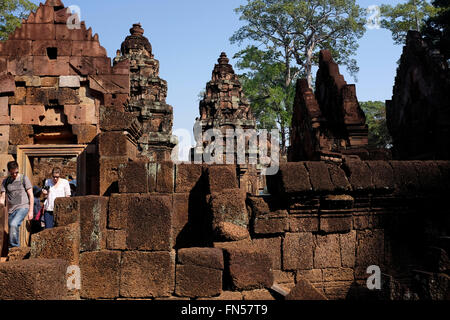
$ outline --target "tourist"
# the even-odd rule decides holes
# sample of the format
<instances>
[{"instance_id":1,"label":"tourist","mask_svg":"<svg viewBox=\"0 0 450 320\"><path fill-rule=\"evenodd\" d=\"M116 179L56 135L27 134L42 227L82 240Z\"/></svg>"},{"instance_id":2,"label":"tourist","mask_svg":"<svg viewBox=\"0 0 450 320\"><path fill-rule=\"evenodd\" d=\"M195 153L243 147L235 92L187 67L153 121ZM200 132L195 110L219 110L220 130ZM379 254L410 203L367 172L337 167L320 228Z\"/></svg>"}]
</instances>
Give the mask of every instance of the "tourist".
<instances>
[{"instance_id":1,"label":"tourist","mask_svg":"<svg viewBox=\"0 0 450 320\"><path fill-rule=\"evenodd\" d=\"M19 229L26 216L31 221L33 218L34 198L33 193L33 187L29 179L25 175L19 174L19 166L16 161L12 161L7 164L7 168L9 175L2 183L0 189L1 194L0 199L0 203L5 204L8 211L9 237L9 241L10 247L20 247L19 233Z\"/></svg>"},{"instance_id":2,"label":"tourist","mask_svg":"<svg viewBox=\"0 0 450 320\"><path fill-rule=\"evenodd\" d=\"M61 168L54 168L52 171L52 178L46 180L43 192L47 197L44 203L44 214L45 228L49 229L54 227L54 213L53 215L54 207L54 202L56 198L63 197L71 197L71 191L68 180L64 179L60 177L61 173Z\"/></svg>"}]
</instances>

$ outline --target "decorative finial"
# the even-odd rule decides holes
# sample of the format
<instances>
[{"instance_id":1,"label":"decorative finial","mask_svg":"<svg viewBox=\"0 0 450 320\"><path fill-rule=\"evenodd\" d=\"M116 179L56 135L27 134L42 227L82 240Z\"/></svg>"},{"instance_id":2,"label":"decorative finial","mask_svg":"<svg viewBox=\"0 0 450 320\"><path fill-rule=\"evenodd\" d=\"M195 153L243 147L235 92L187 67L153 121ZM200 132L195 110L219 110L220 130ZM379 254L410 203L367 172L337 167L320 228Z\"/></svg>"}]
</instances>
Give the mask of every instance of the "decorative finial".
<instances>
[{"instance_id":1,"label":"decorative finial","mask_svg":"<svg viewBox=\"0 0 450 320\"><path fill-rule=\"evenodd\" d=\"M141 25L140 23L135 23L131 29L130 30L130 34L134 36L142 36L144 34L144 30Z\"/></svg>"},{"instance_id":2,"label":"decorative finial","mask_svg":"<svg viewBox=\"0 0 450 320\"><path fill-rule=\"evenodd\" d=\"M223 65L228 64L229 64L229 58L228 60L227 56L225 52L222 52L219 59L218 60L219 64Z\"/></svg>"}]
</instances>

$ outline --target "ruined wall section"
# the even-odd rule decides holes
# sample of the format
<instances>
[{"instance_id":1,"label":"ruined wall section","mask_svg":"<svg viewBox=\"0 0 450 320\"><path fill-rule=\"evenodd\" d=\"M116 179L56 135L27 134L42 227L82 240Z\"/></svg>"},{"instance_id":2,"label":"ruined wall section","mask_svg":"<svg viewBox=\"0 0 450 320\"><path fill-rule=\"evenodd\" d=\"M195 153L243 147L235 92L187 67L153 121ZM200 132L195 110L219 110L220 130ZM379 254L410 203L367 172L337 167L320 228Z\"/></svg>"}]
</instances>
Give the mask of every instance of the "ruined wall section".
<instances>
[{"instance_id":1,"label":"ruined wall section","mask_svg":"<svg viewBox=\"0 0 450 320\"><path fill-rule=\"evenodd\" d=\"M393 153L395 158L401 160L419 159L424 160L438 159L442 160L450 159L450 142L449 138L450 122L450 82L449 69L446 61L440 53L427 45L418 31L408 31L406 46L404 46L394 85L392 100L386 100L388 128L393 139Z\"/></svg>"},{"instance_id":2,"label":"ruined wall section","mask_svg":"<svg viewBox=\"0 0 450 320\"><path fill-rule=\"evenodd\" d=\"M55 212L57 227L32 236L31 259L18 262L0 264L0 278L13 284L0 291L0 297L22 297L23 291L17 276L25 267L35 272L43 259L61 259L70 265L79 265L83 276L80 290L73 290L57 298L106 299L272 299L286 298L299 299L448 299L450 286L448 279L449 264L448 253L449 224L445 200L450 192L450 166L448 162L356 161L339 166L322 162L302 162L282 164L278 174L267 179L271 195L242 197L237 186L238 180L234 166L214 166L134 161L119 166L119 193L106 197L93 196L57 199ZM383 291L370 292L366 286L367 266L378 265L383 273ZM60 264L51 260L54 269Z\"/></svg>"},{"instance_id":3,"label":"ruined wall section","mask_svg":"<svg viewBox=\"0 0 450 320\"><path fill-rule=\"evenodd\" d=\"M320 54L319 67L316 80L315 93L308 87L304 79L298 81L292 121L291 138L291 146L289 150L289 161L314 160L330 160L340 161L343 155L356 155L364 159L370 158L367 148L368 142L368 128L366 124L366 119L357 99L355 85L348 85L339 71L339 67L332 58L329 50L322 50Z\"/></svg>"}]
</instances>

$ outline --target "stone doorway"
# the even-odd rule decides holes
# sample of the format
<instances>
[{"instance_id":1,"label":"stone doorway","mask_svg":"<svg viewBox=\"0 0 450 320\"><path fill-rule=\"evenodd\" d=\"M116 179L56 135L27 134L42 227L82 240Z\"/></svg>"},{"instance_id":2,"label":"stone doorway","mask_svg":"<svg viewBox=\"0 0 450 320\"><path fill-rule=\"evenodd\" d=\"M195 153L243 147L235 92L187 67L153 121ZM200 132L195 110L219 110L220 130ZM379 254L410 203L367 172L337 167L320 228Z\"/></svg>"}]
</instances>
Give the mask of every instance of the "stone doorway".
<instances>
[{"instance_id":1,"label":"stone doorway","mask_svg":"<svg viewBox=\"0 0 450 320\"><path fill-rule=\"evenodd\" d=\"M86 170L86 160L83 152L87 147L87 145L24 145L17 147L17 161L19 164L20 173L28 176L32 184L42 187L45 179L50 177L51 170L55 166L59 166L62 170L62 177L76 179L78 188L77 193L84 194L86 178L85 174ZM20 234L20 242L21 246L30 246L30 222L25 220L21 227Z\"/></svg>"}]
</instances>

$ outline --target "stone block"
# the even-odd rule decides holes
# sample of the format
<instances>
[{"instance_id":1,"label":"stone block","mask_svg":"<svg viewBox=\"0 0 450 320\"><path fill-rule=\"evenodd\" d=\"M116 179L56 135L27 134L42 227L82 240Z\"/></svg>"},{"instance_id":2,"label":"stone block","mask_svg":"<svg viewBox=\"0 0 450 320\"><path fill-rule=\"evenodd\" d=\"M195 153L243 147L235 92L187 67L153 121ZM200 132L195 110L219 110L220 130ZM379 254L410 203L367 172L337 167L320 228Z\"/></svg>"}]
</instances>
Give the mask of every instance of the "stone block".
<instances>
[{"instance_id":1,"label":"stone block","mask_svg":"<svg viewBox=\"0 0 450 320\"><path fill-rule=\"evenodd\" d=\"M98 135L98 141L99 155L102 157L123 157L136 158L136 148L128 139L122 132L104 132Z\"/></svg>"},{"instance_id":2,"label":"stone block","mask_svg":"<svg viewBox=\"0 0 450 320\"><path fill-rule=\"evenodd\" d=\"M11 105L22 105L26 103L27 93L27 88L23 87L16 87L14 96L10 96L9 98L9 102L7 102Z\"/></svg>"},{"instance_id":3,"label":"stone block","mask_svg":"<svg viewBox=\"0 0 450 320\"><path fill-rule=\"evenodd\" d=\"M78 76L60 76L59 79L59 87L62 88L66 88L64 87L71 88L79 88L80 86L80 80Z\"/></svg>"},{"instance_id":4,"label":"stone block","mask_svg":"<svg viewBox=\"0 0 450 320\"><path fill-rule=\"evenodd\" d=\"M172 244L172 204L171 197L167 195L144 195L134 197L130 204L127 220L127 249L132 250L165 251L171 250Z\"/></svg>"},{"instance_id":5,"label":"stone block","mask_svg":"<svg viewBox=\"0 0 450 320\"><path fill-rule=\"evenodd\" d=\"M356 246L356 259L355 264L356 270L356 275L357 279L365 279L369 276L366 272L367 268L372 265L376 265L383 268L384 260L384 231L379 229L371 230L357 231Z\"/></svg>"},{"instance_id":6,"label":"stone block","mask_svg":"<svg viewBox=\"0 0 450 320\"><path fill-rule=\"evenodd\" d=\"M31 55L32 47L32 41L30 40L9 40L7 41L2 41L0 48L3 53L3 55L11 57L18 57ZM6 68L5 68L1 70L6 70Z\"/></svg>"},{"instance_id":7,"label":"stone block","mask_svg":"<svg viewBox=\"0 0 450 320\"><path fill-rule=\"evenodd\" d=\"M419 191L420 187L418 176L414 162L408 161L389 161L393 169L394 179L396 187L396 193L407 195L415 194Z\"/></svg>"},{"instance_id":8,"label":"stone block","mask_svg":"<svg viewBox=\"0 0 450 320\"><path fill-rule=\"evenodd\" d=\"M30 259L26 260L4 263L0 263L0 295L0 300L61 300L66 299L66 272L68 265L66 261L62 260L38 259Z\"/></svg>"},{"instance_id":9,"label":"stone block","mask_svg":"<svg viewBox=\"0 0 450 320\"><path fill-rule=\"evenodd\" d=\"M315 288L309 281L304 279L300 279L295 286L285 298L287 300L328 300L325 295Z\"/></svg>"},{"instance_id":10,"label":"stone block","mask_svg":"<svg viewBox=\"0 0 450 320\"><path fill-rule=\"evenodd\" d=\"M80 144L88 144L92 143L99 132L98 131L97 126L93 125L74 125L76 124L72 125L72 133L77 136L77 143Z\"/></svg>"},{"instance_id":11,"label":"stone block","mask_svg":"<svg viewBox=\"0 0 450 320\"><path fill-rule=\"evenodd\" d=\"M348 180L346 175L342 168L334 164L327 164L330 177L333 184L336 192L348 192L352 191L351 185Z\"/></svg>"},{"instance_id":12,"label":"stone block","mask_svg":"<svg viewBox=\"0 0 450 320\"><path fill-rule=\"evenodd\" d=\"M236 168L234 165L212 165L207 167L206 166L207 188L209 193L220 192L226 189L234 189L238 187L237 183Z\"/></svg>"},{"instance_id":13,"label":"stone block","mask_svg":"<svg viewBox=\"0 0 450 320\"><path fill-rule=\"evenodd\" d=\"M354 281L337 281L335 282L325 282L324 285L324 292L326 297L330 300L345 300L347 297L352 286L353 282Z\"/></svg>"},{"instance_id":14,"label":"stone block","mask_svg":"<svg viewBox=\"0 0 450 320\"><path fill-rule=\"evenodd\" d=\"M63 126L68 123L67 122L66 117L63 112L63 109L59 107L47 107L44 113L44 114L39 117L40 123L38 123L42 126Z\"/></svg>"},{"instance_id":15,"label":"stone block","mask_svg":"<svg viewBox=\"0 0 450 320\"><path fill-rule=\"evenodd\" d=\"M362 230L367 229L369 228L371 224L370 220L370 215L368 211L364 211L360 212L354 212L353 215L353 228L356 230Z\"/></svg>"},{"instance_id":16,"label":"stone block","mask_svg":"<svg viewBox=\"0 0 450 320\"><path fill-rule=\"evenodd\" d=\"M73 40L78 41L87 40L91 40L92 34L90 34L86 31L85 26L82 25L80 29L69 29L66 24L56 24L55 26L54 24L55 30L56 40Z\"/></svg>"},{"instance_id":17,"label":"stone block","mask_svg":"<svg viewBox=\"0 0 450 320\"><path fill-rule=\"evenodd\" d=\"M112 193L118 193L118 174L119 166L129 161L128 157L102 157L98 160L99 164L99 180L100 178L99 187L99 194L104 195L109 195Z\"/></svg>"},{"instance_id":18,"label":"stone block","mask_svg":"<svg viewBox=\"0 0 450 320\"><path fill-rule=\"evenodd\" d=\"M275 283L283 284L284 283L295 283L295 273L293 272L289 272L278 270L273 270L274 280Z\"/></svg>"},{"instance_id":19,"label":"stone block","mask_svg":"<svg viewBox=\"0 0 450 320\"><path fill-rule=\"evenodd\" d=\"M249 236L248 231L246 232L242 229L247 229L249 220L244 197L240 189L225 189L220 192L216 192L212 194L209 200L209 205L213 218L213 229L218 239L231 240L240 240ZM228 224L232 224L237 227L236 230L230 230ZM226 230L223 229L227 226Z\"/></svg>"},{"instance_id":20,"label":"stone block","mask_svg":"<svg viewBox=\"0 0 450 320\"><path fill-rule=\"evenodd\" d=\"M258 301L264 301L275 300L275 299L270 292L266 289L255 289L257 290L244 291L242 292L243 296L243 300Z\"/></svg>"},{"instance_id":21,"label":"stone block","mask_svg":"<svg viewBox=\"0 0 450 320\"><path fill-rule=\"evenodd\" d=\"M158 163L157 175L156 192L161 193L173 193L174 191L174 164L171 162L160 162L162 163Z\"/></svg>"},{"instance_id":22,"label":"stone block","mask_svg":"<svg viewBox=\"0 0 450 320\"><path fill-rule=\"evenodd\" d=\"M326 268L328 269L323 269L323 280L326 282L346 281L350 281L352 282L355 280L354 275L354 270L351 268Z\"/></svg>"},{"instance_id":23,"label":"stone block","mask_svg":"<svg viewBox=\"0 0 450 320\"><path fill-rule=\"evenodd\" d=\"M66 197L64 198L56 198L54 204L54 212L55 222L56 226L60 227L69 225L80 221L80 203L81 197Z\"/></svg>"},{"instance_id":24,"label":"stone block","mask_svg":"<svg viewBox=\"0 0 450 320\"><path fill-rule=\"evenodd\" d=\"M0 93L3 94L10 93L14 93L16 88L14 76L10 75L11 74L7 74L5 75L1 75L0 78Z\"/></svg>"},{"instance_id":25,"label":"stone block","mask_svg":"<svg viewBox=\"0 0 450 320\"><path fill-rule=\"evenodd\" d=\"M255 218L254 223L254 230L255 234L274 234L283 233L289 230L289 222L288 215L286 210L280 210L264 215L260 215Z\"/></svg>"},{"instance_id":26,"label":"stone block","mask_svg":"<svg viewBox=\"0 0 450 320\"><path fill-rule=\"evenodd\" d=\"M23 86L23 82L24 83L26 87L39 87L42 85L41 78L38 76L22 75L24 76L16 76L14 77L15 81L17 84L22 83Z\"/></svg>"},{"instance_id":27,"label":"stone block","mask_svg":"<svg viewBox=\"0 0 450 320\"><path fill-rule=\"evenodd\" d=\"M40 117L45 114L45 109L44 105L12 105L11 108L11 124L20 125L20 124L25 125L40 125Z\"/></svg>"},{"instance_id":28,"label":"stone block","mask_svg":"<svg viewBox=\"0 0 450 320\"><path fill-rule=\"evenodd\" d=\"M372 176L372 180L374 188L377 192L385 193L389 193L393 191L395 187L395 183L393 174L393 170L388 161L368 161L366 162L369 167L371 171Z\"/></svg>"},{"instance_id":29,"label":"stone block","mask_svg":"<svg viewBox=\"0 0 450 320\"><path fill-rule=\"evenodd\" d=\"M80 239L80 225L77 223L70 225L44 230L31 236L31 250L30 254L31 258L44 259L58 259L65 260L70 265L79 265Z\"/></svg>"},{"instance_id":30,"label":"stone block","mask_svg":"<svg viewBox=\"0 0 450 320\"><path fill-rule=\"evenodd\" d=\"M225 259L226 263L229 267L229 272L231 279L231 284L234 289L239 290L247 290L269 288L273 285L273 275L272 262L268 255L257 251L237 249L225 249Z\"/></svg>"},{"instance_id":31,"label":"stone block","mask_svg":"<svg viewBox=\"0 0 450 320\"><path fill-rule=\"evenodd\" d=\"M120 295L127 298L166 297L170 296L173 291L174 274L173 269L173 261L170 252L144 252L128 251L123 253L122 258L120 284Z\"/></svg>"},{"instance_id":32,"label":"stone block","mask_svg":"<svg viewBox=\"0 0 450 320\"><path fill-rule=\"evenodd\" d=\"M69 88L59 88L57 92L57 97L59 105L77 105L81 104L79 92L79 89ZM92 116L92 109L90 109L86 111L83 115L85 115L87 120L85 121L89 122L90 118L87 116ZM89 106L91 105L87 105L85 106Z\"/></svg>"},{"instance_id":33,"label":"stone block","mask_svg":"<svg viewBox=\"0 0 450 320\"><path fill-rule=\"evenodd\" d=\"M294 215L289 215L288 221L289 225L289 232L295 233L300 232L317 232L319 229L319 215L317 214L296 214Z\"/></svg>"},{"instance_id":34,"label":"stone block","mask_svg":"<svg viewBox=\"0 0 450 320\"><path fill-rule=\"evenodd\" d=\"M176 172L175 177L176 175L175 182L175 193L188 193L192 191L200 182L202 174L202 165L198 164L178 164L175 168Z\"/></svg>"},{"instance_id":35,"label":"stone block","mask_svg":"<svg viewBox=\"0 0 450 320\"><path fill-rule=\"evenodd\" d=\"M147 162L138 161L136 162L130 162L123 164L119 166L118 177L118 184L120 193L148 193L149 191L148 166Z\"/></svg>"},{"instance_id":36,"label":"stone block","mask_svg":"<svg viewBox=\"0 0 450 320\"><path fill-rule=\"evenodd\" d=\"M190 196L186 193L181 194L173 194L173 206L174 212L173 210L172 225L173 223L172 230L172 239L174 239L174 246L177 246L179 241L182 236L181 235L184 229L187 228L189 221L189 216Z\"/></svg>"},{"instance_id":37,"label":"stone block","mask_svg":"<svg viewBox=\"0 0 450 320\"><path fill-rule=\"evenodd\" d=\"M7 71L13 75L31 75L34 71L34 58L30 56L20 57L9 57L7 61Z\"/></svg>"},{"instance_id":38,"label":"stone block","mask_svg":"<svg viewBox=\"0 0 450 320\"><path fill-rule=\"evenodd\" d=\"M112 194L110 198L109 204L108 217L108 228L122 230L127 228L127 218L131 202L140 195L136 194Z\"/></svg>"},{"instance_id":39,"label":"stone block","mask_svg":"<svg viewBox=\"0 0 450 320\"><path fill-rule=\"evenodd\" d=\"M9 142L9 133L10 129L9 125L0 125L0 141L4 141Z\"/></svg>"},{"instance_id":40,"label":"stone block","mask_svg":"<svg viewBox=\"0 0 450 320\"><path fill-rule=\"evenodd\" d=\"M283 270L313 269L313 261L314 239L312 233L286 233L285 237L283 241Z\"/></svg>"},{"instance_id":41,"label":"stone block","mask_svg":"<svg viewBox=\"0 0 450 320\"><path fill-rule=\"evenodd\" d=\"M339 240L341 251L341 263L343 267L352 268L353 268L355 264L356 252L356 232L357 231L353 230L351 232L344 234L339 234Z\"/></svg>"},{"instance_id":42,"label":"stone block","mask_svg":"<svg viewBox=\"0 0 450 320\"><path fill-rule=\"evenodd\" d=\"M314 269L331 268L336 268L341 267L341 258L339 238L339 234L330 234L325 236L317 235L316 238L316 246L314 250Z\"/></svg>"},{"instance_id":43,"label":"stone block","mask_svg":"<svg viewBox=\"0 0 450 320\"><path fill-rule=\"evenodd\" d=\"M49 58L45 56L33 56L33 71L35 75L42 76L61 76L70 75L69 57L59 57L54 60L47 59Z\"/></svg>"},{"instance_id":44,"label":"stone block","mask_svg":"<svg viewBox=\"0 0 450 320\"><path fill-rule=\"evenodd\" d=\"M298 270L296 273L296 280L299 281L303 279L307 280L313 284L316 283L322 283L323 281L323 273L322 269L311 269L309 270Z\"/></svg>"},{"instance_id":45,"label":"stone block","mask_svg":"<svg viewBox=\"0 0 450 320\"><path fill-rule=\"evenodd\" d=\"M348 178L354 192L366 192L373 189L372 178L372 173L369 167L366 162L360 161L352 161L344 163L344 167L348 174Z\"/></svg>"},{"instance_id":46,"label":"stone block","mask_svg":"<svg viewBox=\"0 0 450 320\"><path fill-rule=\"evenodd\" d=\"M97 124L98 122L96 115L96 109L95 105L86 105L80 104L82 105L64 105L64 113L67 118L67 122L72 125L87 124Z\"/></svg>"},{"instance_id":47,"label":"stone block","mask_svg":"<svg viewBox=\"0 0 450 320\"><path fill-rule=\"evenodd\" d=\"M111 106L107 107L101 106L100 109L100 127L105 131L122 131L125 129L129 128L133 125L133 121L137 118L131 113L115 110ZM109 103L105 101L105 104Z\"/></svg>"},{"instance_id":48,"label":"stone block","mask_svg":"<svg viewBox=\"0 0 450 320\"><path fill-rule=\"evenodd\" d=\"M327 233L348 232L354 228L352 227L353 219L352 214L348 210L344 210L341 212L323 210L320 215L320 231ZM334 212L330 214L329 212Z\"/></svg>"},{"instance_id":49,"label":"stone block","mask_svg":"<svg viewBox=\"0 0 450 320\"><path fill-rule=\"evenodd\" d=\"M224 268L223 250L218 248L186 248L178 250L177 260L178 264L187 265L193 265L213 269L223 270Z\"/></svg>"},{"instance_id":50,"label":"stone block","mask_svg":"<svg viewBox=\"0 0 450 320\"><path fill-rule=\"evenodd\" d=\"M106 242L106 246L108 250L126 250L126 238L127 234L125 230L107 230Z\"/></svg>"},{"instance_id":51,"label":"stone block","mask_svg":"<svg viewBox=\"0 0 450 320\"><path fill-rule=\"evenodd\" d=\"M105 48L101 47L98 41L72 41L72 51L71 55L74 56L95 57L106 57L107 55Z\"/></svg>"},{"instance_id":52,"label":"stone block","mask_svg":"<svg viewBox=\"0 0 450 320\"><path fill-rule=\"evenodd\" d=\"M59 77L54 76L56 77L41 77L41 85L42 87L55 88L58 86L59 78Z\"/></svg>"},{"instance_id":53,"label":"stone block","mask_svg":"<svg viewBox=\"0 0 450 320\"><path fill-rule=\"evenodd\" d=\"M119 293L121 274L121 252L115 251L97 251L95 252L85 252L80 255L81 283L81 288L80 297L86 299L113 299L119 297Z\"/></svg>"},{"instance_id":54,"label":"stone block","mask_svg":"<svg viewBox=\"0 0 450 320\"><path fill-rule=\"evenodd\" d=\"M317 162L305 162L306 169L307 169L314 192L321 193L328 193L336 191L334 185L331 181L330 175L329 173L327 164L324 162L315 161Z\"/></svg>"},{"instance_id":55,"label":"stone block","mask_svg":"<svg viewBox=\"0 0 450 320\"><path fill-rule=\"evenodd\" d=\"M8 104L9 98L6 96L2 97L0 97L0 117L10 118L9 117L9 106Z\"/></svg>"},{"instance_id":56,"label":"stone block","mask_svg":"<svg viewBox=\"0 0 450 320\"><path fill-rule=\"evenodd\" d=\"M223 272L220 270L190 264L188 265L177 265L176 270L176 281L175 294L179 296L193 298L219 296L222 292L222 276Z\"/></svg>"},{"instance_id":57,"label":"stone block","mask_svg":"<svg viewBox=\"0 0 450 320\"><path fill-rule=\"evenodd\" d=\"M434 161L413 161L417 172L418 179L420 184L420 191L424 193L433 194L438 193L442 191L441 180L442 179L438 164Z\"/></svg>"},{"instance_id":58,"label":"stone block","mask_svg":"<svg viewBox=\"0 0 450 320\"><path fill-rule=\"evenodd\" d=\"M96 251L106 249L106 236L107 214L109 198L96 196L86 196L84 197L80 197L80 249L82 252L87 251Z\"/></svg>"},{"instance_id":59,"label":"stone block","mask_svg":"<svg viewBox=\"0 0 450 320\"><path fill-rule=\"evenodd\" d=\"M267 183L270 193L276 195L285 193L290 194L309 192L313 190L311 185L309 176L306 168L303 162L298 162L294 163L286 163L280 164L280 168L278 173L273 176L267 176Z\"/></svg>"}]
</instances>

